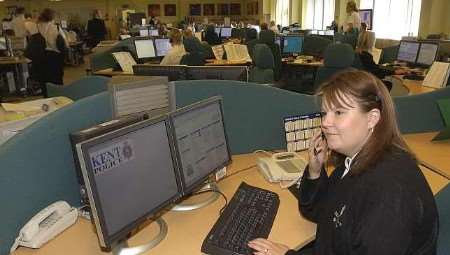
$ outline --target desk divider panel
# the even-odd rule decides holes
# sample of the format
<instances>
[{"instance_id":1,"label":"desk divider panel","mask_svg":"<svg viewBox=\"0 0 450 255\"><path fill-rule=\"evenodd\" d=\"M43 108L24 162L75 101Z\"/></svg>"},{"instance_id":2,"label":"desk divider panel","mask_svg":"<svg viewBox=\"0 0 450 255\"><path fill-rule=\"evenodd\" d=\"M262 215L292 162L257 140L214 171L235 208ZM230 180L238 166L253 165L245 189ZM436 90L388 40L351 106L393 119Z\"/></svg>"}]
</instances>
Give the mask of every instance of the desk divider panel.
<instances>
[{"instance_id":1,"label":"desk divider panel","mask_svg":"<svg viewBox=\"0 0 450 255\"><path fill-rule=\"evenodd\" d=\"M73 206L80 206L79 188L77 181L69 133L86 128L111 119L112 115L109 96L106 92L79 100L61 109L46 115L10 139L0 147L0 160L1 164L0 179L0 200L2 204L2 209L0 213L1 222L0 235L0 254L9 254L9 250L23 225L35 214L50 204L58 200L64 200Z\"/></svg>"}]
</instances>

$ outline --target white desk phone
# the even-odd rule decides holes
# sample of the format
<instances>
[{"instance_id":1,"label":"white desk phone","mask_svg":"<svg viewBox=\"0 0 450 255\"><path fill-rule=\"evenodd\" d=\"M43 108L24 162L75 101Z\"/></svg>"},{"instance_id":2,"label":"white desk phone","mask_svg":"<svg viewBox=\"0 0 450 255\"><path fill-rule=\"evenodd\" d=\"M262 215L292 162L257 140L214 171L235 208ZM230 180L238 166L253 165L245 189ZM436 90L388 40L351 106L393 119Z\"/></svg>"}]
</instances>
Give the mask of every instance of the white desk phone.
<instances>
[{"instance_id":1,"label":"white desk phone","mask_svg":"<svg viewBox=\"0 0 450 255\"><path fill-rule=\"evenodd\" d=\"M65 201L57 201L42 210L37 214L28 222L24 226L20 231L19 235L15 243L11 249L11 253L18 245L33 248L39 248L67 228L76 222L78 215L77 209L72 207Z\"/></svg>"},{"instance_id":2,"label":"white desk phone","mask_svg":"<svg viewBox=\"0 0 450 255\"><path fill-rule=\"evenodd\" d=\"M280 153L276 153L269 157L261 157L257 159L257 165L260 171L263 175L267 181L272 182L289 181L298 180L302 176L305 169L307 165L307 161L303 158L298 155L294 152L282 152Z\"/></svg>"}]
</instances>

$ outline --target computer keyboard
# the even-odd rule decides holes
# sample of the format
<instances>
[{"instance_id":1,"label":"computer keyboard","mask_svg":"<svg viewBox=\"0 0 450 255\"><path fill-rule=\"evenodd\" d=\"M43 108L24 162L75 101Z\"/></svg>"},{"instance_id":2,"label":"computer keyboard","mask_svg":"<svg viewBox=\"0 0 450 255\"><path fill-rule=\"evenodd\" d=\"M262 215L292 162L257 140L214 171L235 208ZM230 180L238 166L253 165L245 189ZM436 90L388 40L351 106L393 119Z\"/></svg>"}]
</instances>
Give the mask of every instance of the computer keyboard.
<instances>
[{"instance_id":1,"label":"computer keyboard","mask_svg":"<svg viewBox=\"0 0 450 255\"><path fill-rule=\"evenodd\" d=\"M224 255L253 254L253 250L248 247L248 242L256 238L267 238L271 230L279 205L279 198L277 194L273 192L252 186L242 182L238 189L233 196L229 203L204 240L201 249L203 253L214 255Z\"/></svg>"}]
</instances>

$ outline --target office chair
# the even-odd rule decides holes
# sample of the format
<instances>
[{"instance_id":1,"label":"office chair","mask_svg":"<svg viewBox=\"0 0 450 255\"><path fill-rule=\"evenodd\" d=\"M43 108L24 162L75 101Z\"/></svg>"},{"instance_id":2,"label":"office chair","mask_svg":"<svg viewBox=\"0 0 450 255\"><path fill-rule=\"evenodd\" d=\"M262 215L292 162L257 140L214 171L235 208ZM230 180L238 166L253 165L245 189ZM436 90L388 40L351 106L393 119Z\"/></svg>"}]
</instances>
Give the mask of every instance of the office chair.
<instances>
[{"instance_id":1,"label":"office chair","mask_svg":"<svg viewBox=\"0 0 450 255\"><path fill-rule=\"evenodd\" d=\"M435 198L439 216L439 232L437 244L437 255L442 255L447 254L450 249L450 242L447 240L450 240L450 183L446 186L435 195Z\"/></svg>"},{"instance_id":2,"label":"office chair","mask_svg":"<svg viewBox=\"0 0 450 255\"><path fill-rule=\"evenodd\" d=\"M264 83L272 83L274 80L274 69L275 65L274 60L272 53L270 49L267 45L263 44L256 44L254 48L254 59L253 61L254 67L251 69L249 77L249 82Z\"/></svg>"},{"instance_id":3,"label":"office chair","mask_svg":"<svg viewBox=\"0 0 450 255\"><path fill-rule=\"evenodd\" d=\"M324 53L324 65L318 68L314 85L314 91L318 88L320 84L329 78L336 73L351 67L354 62L355 54L351 46L347 44L343 43L333 43L327 47Z\"/></svg>"},{"instance_id":4,"label":"office chair","mask_svg":"<svg viewBox=\"0 0 450 255\"><path fill-rule=\"evenodd\" d=\"M255 45L259 42L257 38L258 34L257 35L257 30L253 28L249 29L248 28L246 36L247 40L246 43L249 54L253 61L253 50Z\"/></svg>"},{"instance_id":5,"label":"office chair","mask_svg":"<svg viewBox=\"0 0 450 255\"><path fill-rule=\"evenodd\" d=\"M321 36L309 35L304 37L303 51L303 55L307 55L319 57L322 57L325 50L333 41L332 41Z\"/></svg>"},{"instance_id":6,"label":"office chair","mask_svg":"<svg viewBox=\"0 0 450 255\"><path fill-rule=\"evenodd\" d=\"M390 63L394 62L396 60L399 47L399 45L394 45L396 46L393 46L382 48L382 52L380 57L379 64Z\"/></svg>"},{"instance_id":7,"label":"office chair","mask_svg":"<svg viewBox=\"0 0 450 255\"><path fill-rule=\"evenodd\" d=\"M198 38L187 38L183 40L183 42L184 46L187 53L182 57L180 61L180 65L201 66L205 65L205 54L199 43L195 40Z\"/></svg>"},{"instance_id":8,"label":"office chair","mask_svg":"<svg viewBox=\"0 0 450 255\"><path fill-rule=\"evenodd\" d=\"M274 72L274 78L275 80L279 80L281 75L281 64L282 66L281 57L281 50L279 45L275 43L275 33L271 30L264 30L260 32L259 39L259 43L262 43L267 45L270 49L274 58L274 65L275 63Z\"/></svg>"}]
</instances>

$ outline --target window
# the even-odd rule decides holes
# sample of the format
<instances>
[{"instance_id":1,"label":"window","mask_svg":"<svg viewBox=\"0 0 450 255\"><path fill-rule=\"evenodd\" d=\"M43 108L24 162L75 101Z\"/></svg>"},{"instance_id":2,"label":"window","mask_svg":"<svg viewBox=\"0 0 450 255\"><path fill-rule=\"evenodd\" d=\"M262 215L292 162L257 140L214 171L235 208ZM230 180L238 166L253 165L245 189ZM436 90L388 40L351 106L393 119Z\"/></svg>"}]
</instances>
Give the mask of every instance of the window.
<instances>
[{"instance_id":1,"label":"window","mask_svg":"<svg viewBox=\"0 0 450 255\"><path fill-rule=\"evenodd\" d=\"M306 7L307 8L306 13L305 28L310 29L325 30L328 25L329 27L334 19L334 13L335 9L334 0L307 0Z\"/></svg>"},{"instance_id":2,"label":"window","mask_svg":"<svg viewBox=\"0 0 450 255\"><path fill-rule=\"evenodd\" d=\"M282 27L290 25L289 24L289 1L291 0L277 0L276 5L276 14L275 21L276 19L276 24L281 24Z\"/></svg>"},{"instance_id":3,"label":"window","mask_svg":"<svg viewBox=\"0 0 450 255\"><path fill-rule=\"evenodd\" d=\"M378 38L394 39L399 40L403 36L417 36L418 34L421 5L421 0L360 0L360 9L373 9L373 30Z\"/></svg>"}]
</instances>

